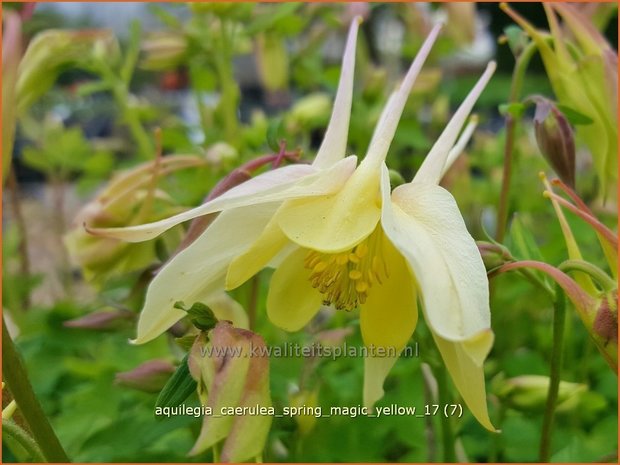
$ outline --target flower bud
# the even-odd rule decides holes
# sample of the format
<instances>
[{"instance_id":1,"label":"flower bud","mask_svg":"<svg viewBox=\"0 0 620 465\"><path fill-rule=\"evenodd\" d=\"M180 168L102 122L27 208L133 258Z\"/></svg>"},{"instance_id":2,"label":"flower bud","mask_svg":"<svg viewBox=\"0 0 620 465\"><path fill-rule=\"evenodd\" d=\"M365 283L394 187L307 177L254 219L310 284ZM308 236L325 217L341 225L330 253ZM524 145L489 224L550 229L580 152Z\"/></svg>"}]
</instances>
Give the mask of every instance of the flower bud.
<instances>
[{"instance_id":1,"label":"flower bud","mask_svg":"<svg viewBox=\"0 0 620 465\"><path fill-rule=\"evenodd\" d=\"M132 311L115 309L111 307L107 307L109 308L91 313L82 317L70 320L64 322L64 327L83 329L106 331L111 330L116 330L123 327L129 322L135 320L135 315Z\"/></svg>"},{"instance_id":2,"label":"flower bud","mask_svg":"<svg viewBox=\"0 0 620 465\"><path fill-rule=\"evenodd\" d=\"M142 43L141 48L144 55L141 61L141 67L150 70L164 70L173 69L180 65L185 57L188 45L187 40L182 34L167 31L165 32L156 32L149 35Z\"/></svg>"},{"instance_id":3,"label":"flower bud","mask_svg":"<svg viewBox=\"0 0 620 465\"><path fill-rule=\"evenodd\" d=\"M494 390L497 396L504 402L511 407L517 410L527 412L540 412L544 410L546 403L550 381L549 377L536 375L525 375L494 382ZM582 384L560 381L556 412L563 412L571 411L577 407L582 396L587 390L587 386Z\"/></svg>"},{"instance_id":4,"label":"flower bud","mask_svg":"<svg viewBox=\"0 0 620 465\"><path fill-rule=\"evenodd\" d=\"M127 243L118 240L90 234L84 227L111 227L134 222L146 222L155 221L178 211L179 207L174 204L166 193L156 188L153 182L154 176L167 174L180 169L204 165L204 160L193 156L167 156L158 161L146 162L130 170L117 174L92 201L85 205L77 214L70 229L63 239L73 262L80 266L86 280L96 285L100 285L109 277L141 270L157 261L158 241L163 242L165 250L173 250L180 241L181 230L174 227L155 241L139 243Z\"/></svg>"},{"instance_id":5,"label":"flower bud","mask_svg":"<svg viewBox=\"0 0 620 465\"><path fill-rule=\"evenodd\" d=\"M311 391L303 390L290 394L289 399L289 404L291 408L299 409L303 412L312 412L318 405L318 388ZM296 423L302 436L309 434L315 427L317 420L317 416L308 413L293 415Z\"/></svg>"},{"instance_id":6,"label":"flower bud","mask_svg":"<svg viewBox=\"0 0 620 465\"><path fill-rule=\"evenodd\" d=\"M575 145L573 131L567 119L563 114L550 100L540 97L535 97L536 107L534 119L534 126L537 143L542 154L560 178L571 187L575 187Z\"/></svg>"},{"instance_id":7,"label":"flower bud","mask_svg":"<svg viewBox=\"0 0 620 465\"><path fill-rule=\"evenodd\" d=\"M227 321L220 321L208 335L204 332L199 335L191 350L188 362L191 375L198 382L198 393L204 405L212 410L213 415L206 415L203 419L202 430L190 454L197 455L224 439L221 454L221 462L239 462L246 461L259 455L264 446L272 420L273 410L269 387L269 362L264 341L259 335L247 330L235 328ZM231 409L240 410L239 414L230 414Z\"/></svg>"},{"instance_id":8,"label":"flower bud","mask_svg":"<svg viewBox=\"0 0 620 465\"><path fill-rule=\"evenodd\" d=\"M456 2L452 3L446 3L442 6L447 12L447 20L446 33L453 39L455 43L462 47L471 43L475 40L477 27L476 20L476 4L468 2Z\"/></svg>"},{"instance_id":9,"label":"flower bud","mask_svg":"<svg viewBox=\"0 0 620 465\"><path fill-rule=\"evenodd\" d=\"M476 243L487 271L490 271L514 260L509 250L505 247L499 244L482 241L477 241Z\"/></svg>"},{"instance_id":10,"label":"flower bud","mask_svg":"<svg viewBox=\"0 0 620 465\"><path fill-rule=\"evenodd\" d=\"M150 360L129 371L125 372L117 373L114 381L119 385L150 393L157 393L162 389L171 375L175 372L175 368L173 364L165 360Z\"/></svg>"},{"instance_id":11,"label":"flower bud","mask_svg":"<svg viewBox=\"0 0 620 465\"><path fill-rule=\"evenodd\" d=\"M239 158L239 154L236 148L225 142L220 141L213 144L207 148L205 158L210 165L219 168L228 168Z\"/></svg>"},{"instance_id":12,"label":"flower bud","mask_svg":"<svg viewBox=\"0 0 620 465\"><path fill-rule=\"evenodd\" d=\"M280 36L272 33L265 32L260 34L256 37L256 57L259 74L262 83L266 90L270 92L274 92L286 89L289 82L289 58L284 39Z\"/></svg>"},{"instance_id":13,"label":"flower bud","mask_svg":"<svg viewBox=\"0 0 620 465\"><path fill-rule=\"evenodd\" d=\"M617 300L617 289L603 297L593 323L593 329L596 334L601 337L606 345L611 343L615 345L617 352L618 336L618 323Z\"/></svg>"},{"instance_id":14,"label":"flower bud","mask_svg":"<svg viewBox=\"0 0 620 465\"><path fill-rule=\"evenodd\" d=\"M307 131L326 125L331 111L331 102L329 97L323 93L314 93L298 100L291 109L287 117L287 127L290 132Z\"/></svg>"}]
</instances>

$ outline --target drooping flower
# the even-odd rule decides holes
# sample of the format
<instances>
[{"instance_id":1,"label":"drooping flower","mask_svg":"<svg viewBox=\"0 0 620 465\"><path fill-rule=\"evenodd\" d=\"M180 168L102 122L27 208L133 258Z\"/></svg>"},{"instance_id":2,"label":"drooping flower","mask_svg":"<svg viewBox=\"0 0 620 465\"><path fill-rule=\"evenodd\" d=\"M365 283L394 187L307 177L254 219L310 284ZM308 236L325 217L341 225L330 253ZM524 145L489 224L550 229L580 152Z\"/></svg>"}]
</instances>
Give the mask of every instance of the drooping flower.
<instances>
[{"instance_id":1,"label":"drooping flower","mask_svg":"<svg viewBox=\"0 0 620 465\"><path fill-rule=\"evenodd\" d=\"M471 125L457 138L473 106L496 68L492 62L430 151L414 180L390 192L389 174L384 161L411 88L441 28L436 26L426 39L398 90L392 94L378 123L365 157L353 172L335 168L349 160L344 158L351 92L356 25L355 21L350 32L335 108L324 141L312 167L284 189L277 170L258 177L190 213L149 225L96 232L126 239L147 239L179 222L214 210L225 210L197 241L174 258L159 274L150 286L138 329L138 342L147 342L183 316L173 312L170 305L182 295L186 301L212 287L235 289L266 266L275 266L267 301L268 316L275 324L289 331L298 330L311 320L323 304L346 310L360 309L361 332L367 346L392 347L399 354L411 336L417 323L417 300L419 294L427 322L450 373L465 402L482 425L493 430L487 411L482 365L493 343L485 268L473 238L469 234L453 197L437 183L461 151L473 129ZM370 406L383 395L382 383L398 357L370 357L365 362L364 399ZM252 199L239 201L241 195L253 195Z\"/></svg>"}]
</instances>

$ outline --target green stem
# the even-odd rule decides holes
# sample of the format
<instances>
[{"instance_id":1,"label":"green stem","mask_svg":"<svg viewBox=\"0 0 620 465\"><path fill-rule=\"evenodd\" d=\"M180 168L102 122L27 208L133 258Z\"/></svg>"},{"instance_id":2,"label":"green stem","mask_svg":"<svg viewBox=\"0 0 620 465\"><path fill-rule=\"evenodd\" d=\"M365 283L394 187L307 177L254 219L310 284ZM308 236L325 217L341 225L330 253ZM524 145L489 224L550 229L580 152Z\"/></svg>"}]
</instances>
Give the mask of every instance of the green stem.
<instances>
[{"instance_id":1,"label":"green stem","mask_svg":"<svg viewBox=\"0 0 620 465\"><path fill-rule=\"evenodd\" d=\"M442 418L441 421L443 461L445 463L452 463L456 462L455 441L456 440L452 424L451 418ZM437 381L439 404L441 406L452 403L448 385L445 367L441 366L436 368L434 375Z\"/></svg>"},{"instance_id":2,"label":"green stem","mask_svg":"<svg viewBox=\"0 0 620 465\"><path fill-rule=\"evenodd\" d=\"M495 434L491 446L491 450L490 455L488 461L490 463L496 463L501 461L501 457L500 457L503 445L503 435L499 434ZM494 424L496 428L500 429L505 419L507 411L507 407L502 403L499 404L497 418Z\"/></svg>"},{"instance_id":3,"label":"green stem","mask_svg":"<svg viewBox=\"0 0 620 465\"><path fill-rule=\"evenodd\" d=\"M562 360L564 331L565 327L566 313L566 301L564 293L558 284L556 292L556 298L554 302L553 335L553 342L551 358L550 377L550 381L543 421L539 454L539 458L540 462L549 462L551 454L551 439L553 428L553 424L559 389Z\"/></svg>"},{"instance_id":4,"label":"green stem","mask_svg":"<svg viewBox=\"0 0 620 465\"><path fill-rule=\"evenodd\" d=\"M103 79L111 84L110 88L115 101L121 110L122 116L131 135L138 147L138 151L141 159L149 159L153 157L154 147L147 133L140 120L137 110L130 101L129 83L111 69L106 62L100 62L97 70Z\"/></svg>"},{"instance_id":5,"label":"green stem","mask_svg":"<svg viewBox=\"0 0 620 465\"><path fill-rule=\"evenodd\" d=\"M68 458L40 404L34 393L22 360L8 332L3 317L2 326L2 348L3 376L22 414L29 426L34 439L41 449L42 453L49 462L70 462Z\"/></svg>"},{"instance_id":6,"label":"green stem","mask_svg":"<svg viewBox=\"0 0 620 465\"><path fill-rule=\"evenodd\" d=\"M238 142L238 131L237 108L239 97L239 90L234 78L232 62L232 50L231 37L229 37L228 26L227 22L222 22L222 33L220 39L220 45L217 50L215 58L215 66L220 86L221 96L218 106L218 111L221 115L226 141L234 145Z\"/></svg>"},{"instance_id":7,"label":"green stem","mask_svg":"<svg viewBox=\"0 0 620 465\"><path fill-rule=\"evenodd\" d=\"M431 416L425 416L425 433L427 445L427 463L436 463L436 436L433 421ZM434 404L439 402L435 397L433 391L433 385L435 381L430 366L425 362L421 367L423 378L424 396L426 404Z\"/></svg>"},{"instance_id":8,"label":"green stem","mask_svg":"<svg viewBox=\"0 0 620 465\"><path fill-rule=\"evenodd\" d=\"M513 156L515 136L517 124L517 120L511 115L507 113L506 120L506 133L504 151L504 157L503 174L497 218L496 231L496 240L501 243L505 236L508 217L508 208L510 187L512 174ZM523 51L516 60L511 87L509 103L518 103L523 85L526 70L533 55L537 48L535 43L531 42Z\"/></svg>"},{"instance_id":9,"label":"green stem","mask_svg":"<svg viewBox=\"0 0 620 465\"><path fill-rule=\"evenodd\" d=\"M10 202L11 212L17 228L20 238L18 246L18 252L20 263L20 275L28 281L30 281L31 269L28 251L28 237L25 217L22 208L18 182L16 177L15 170L11 167L6 183L7 187L10 192ZM23 301L19 302L21 309L26 310L30 307L30 294L28 291L23 297Z\"/></svg>"},{"instance_id":10,"label":"green stem","mask_svg":"<svg viewBox=\"0 0 620 465\"><path fill-rule=\"evenodd\" d=\"M251 280L251 283L248 306L249 329L253 331L255 330L258 302L260 287L260 274L256 274Z\"/></svg>"},{"instance_id":11,"label":"green stem","mask_svg":"<svg viewBox=\"0 0 620 465\"><path fill-rule=\"evenodd\" d=\"M2 431L3 441L6 439L12 439L28 453L28 461L38 463L47 461L41 450L35 441L21 428L11 420L3 420L2 425Z\"/></svg>"},{"instance_id":12,"label":"green stem","mask_svg":"<svg viewBox=\"0 0 620 465\"><path fill-rule=\"evenodd\" d=\"M220 455L220 447L219 443L217 443L212 446L213 463L219 463L221 462Z\"/></svg>"},{"instance_id":13,"label":"green stem","mask_svg":"<svg viewBox=\"0 0 620 465\"><path fill-rule=\"evenodd\" d=\"M588 274L592 278L602 287L604 291L610 291L617 288L617 283L601 269L595 265L583 260L567 260L558 266L558 269L565 272L578 271Z\"/></svg>"}]
</instances>

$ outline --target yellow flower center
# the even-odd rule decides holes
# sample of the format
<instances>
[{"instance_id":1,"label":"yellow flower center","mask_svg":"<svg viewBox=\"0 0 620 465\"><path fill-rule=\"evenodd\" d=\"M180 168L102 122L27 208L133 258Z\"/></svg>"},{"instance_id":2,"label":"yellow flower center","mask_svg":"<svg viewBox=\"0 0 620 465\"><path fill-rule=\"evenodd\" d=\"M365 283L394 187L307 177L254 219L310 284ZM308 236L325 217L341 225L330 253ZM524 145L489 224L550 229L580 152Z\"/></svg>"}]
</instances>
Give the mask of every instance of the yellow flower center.
<instances>
[{"instance_id":1,"label":"yellow flower center","mask_svg":"<svg viewBox=\"0 0 620 465\"><path fill-rule=\"evenodd\" d=\"M304 261L305 268L311 270L309 280L314 288L324 295L323 305L329 305L333 304L335 308L350 311L366 301L369 292L373 285L380 285L389 276L383 253L383 232L379 225L369 236L356 246L342 253L330 254L310 250Z\"/></svg>"}]
</instances>

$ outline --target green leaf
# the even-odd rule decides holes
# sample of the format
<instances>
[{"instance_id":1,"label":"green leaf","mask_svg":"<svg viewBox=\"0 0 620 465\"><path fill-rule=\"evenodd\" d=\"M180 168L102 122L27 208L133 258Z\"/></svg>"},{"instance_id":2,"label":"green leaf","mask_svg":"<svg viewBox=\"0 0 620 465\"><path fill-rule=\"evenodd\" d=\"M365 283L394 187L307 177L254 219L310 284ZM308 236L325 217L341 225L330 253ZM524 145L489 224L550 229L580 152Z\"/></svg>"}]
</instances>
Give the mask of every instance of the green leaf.
<instances>
[{"instance_id":1,"label":"green leaf","mask_svg":"<svg viewBox=\"0 0 620 465\"><path fill-rule=\"evenodd\" d=\"M195 302L188 310L183 302L178 301L174 303L174 308L186 311L190 320L194 326L202 331L208 331L214 328L218 321L213 312L208 306L200 302Z\"/></svg>"},{"instance_id":2,"label":"green leaf","mask_svg":"<svg viewBox=\"0 0 620 465\"><path fill-rule=\"evenodd\" d=\"M514 25L508 25L504 30L504 34L508 42L509 47L515 56L518 56L528 44L530 40L526 33L518 26Z\"/></svg>"},{"instance_id":3,"label":"green leaf","mask_svg":"<svg viewBox=\"0 0 620 465\"><path fill-rule=\"evenodd\" d=\"M266 137L268 146L277 154L280 150L280 141L283 137L283 129L282 118L276 118L271 120L267 129L267 133Z\"/></svg>"},{"instance_id":4,"label":"green leaf","mask_svg":"<svg viewBox=\"0 0 620 465\"><path fill-rule=\"evenodd\" d=\"M511 247L508 248L513 251L518 258L525 260L530 260L545 261L539 248L532 234L518 214L515 214L512 220L510 230L510 239Z\"/></svg>"},{"instance_id":5,"label":"green leaf","mask_svg":"<svg viewBox=\"0 0 620 465\"><path fill-rule=\"evenodd\" d=\"M269 29L283 19L288 20L303 3L282 3L275 8L275 12L272 8L268 12L256 16L253 22L247 27L246 32L249 35L253 35L263 30Z\"/></svg>"},{"instance_id":6,"label":"green leaf","mask_svg":"<svg viewBox=\"0 0 620 465\"><path fill-rule=\"evenodd\" d=\"M560 104L557 104L557 108L561 111L571 124L576 125L587 125L591 124L595 121L588 116L568 106Z\"/></svg>"},{"instance_id":7,"label":"green leaf","mask_svg":"<svg viewBox=\"0 0 620 465\"><path fill-rule=\"evenodd\" d=\"M518 102L514 102L512 103L500 104L498 108L501 115L505 116L509 115L517 119L521 118L525 110L525 104Z\"/></svg>"},{"instance_id":8,"label":"green leaf","mask_svg":"<svg viewBox=\"0 0 620 465\"><path fill-rule=\"evenodd\" d=\"M175 372L170 378L161 391L156 401L155 407L170 407L177 406L187 399L197 389L197 383L192 377L189 371L188 360L189 355L186 355Z\"/></svg>"}]
</instances>

